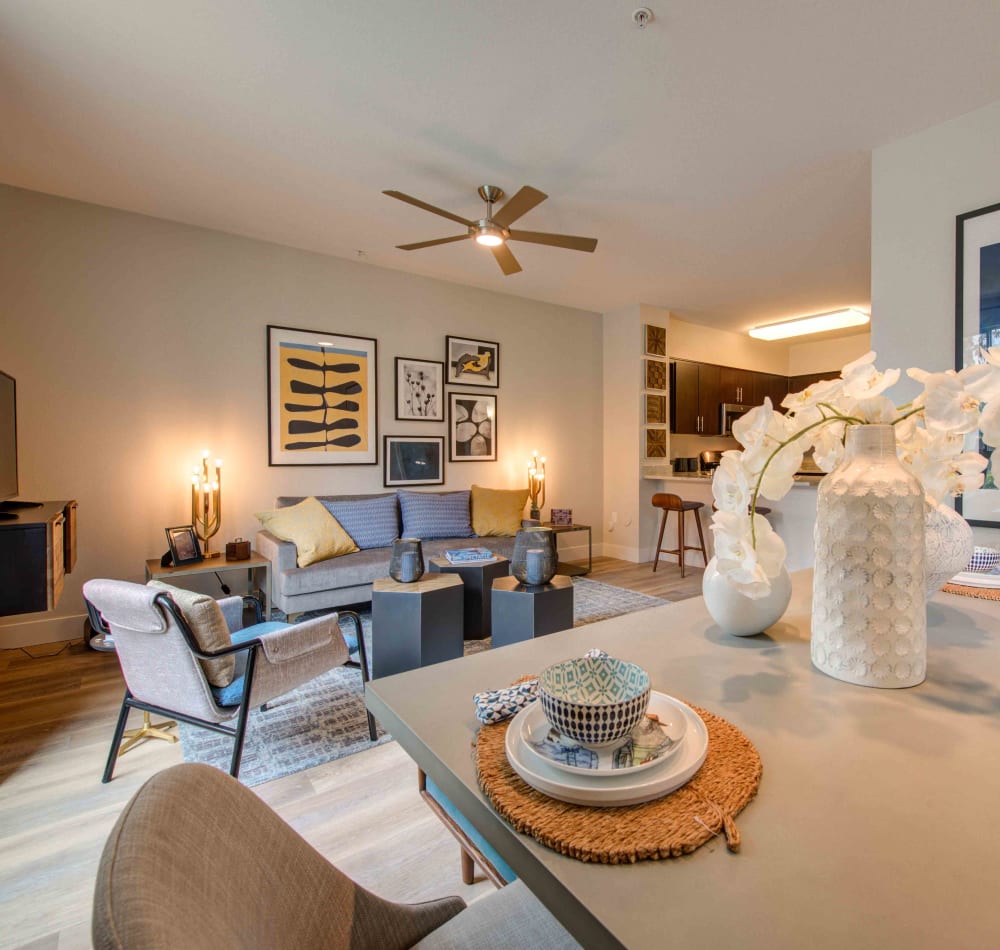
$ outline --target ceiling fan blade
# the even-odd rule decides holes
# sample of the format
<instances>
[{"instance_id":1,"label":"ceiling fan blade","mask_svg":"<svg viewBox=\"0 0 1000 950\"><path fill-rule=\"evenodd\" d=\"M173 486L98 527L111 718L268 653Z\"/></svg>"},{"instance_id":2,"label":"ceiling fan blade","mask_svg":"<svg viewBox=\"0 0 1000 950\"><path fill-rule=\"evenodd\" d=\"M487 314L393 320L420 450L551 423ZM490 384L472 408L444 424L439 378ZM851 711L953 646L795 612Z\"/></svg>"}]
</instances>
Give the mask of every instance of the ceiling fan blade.
<instances>
[{"instance_id":1,"label":"ceiling fan blade","mask_svg":"<svg viewBox=\"0 0 1000 950\"><path fill-rule=\"evenodd\" d=\"M493 217L494 223L505 228L542 202L549 196L530 186L523 186Z\"/></svg>"},{"instance_id":2,"label":"ceiling fan blade","mask_svg":"<svg viewBox=\"0 0 1000 950\"><path fill-rule=\"evenodd\" d=\"M490 248L504 274L508 276L521 271L522 269L520 265L510 250L504 243Z\"/></svg>"},{"instance_id":3,"label":"ceiling fan blade","mask_svg":"<svg viewBox=\"0 0 1000 950\"><path fill-rule=\"evenodd\" d=\"M395 190L386 190L382 193L422 209L462 224L468 227L472 226L473 222L457 215L429 204L418 199Z\"/></svg>"},{"instance_id":4,"label":"ceiling fan blade","mask_svg":"<svg viewBox=\"0 0 1000 950\"><path fill-rule=\"evenodd\" d=\"M458 241L467 240L472 236L468 234L450 237L403 245L396 246L398 249L409 250L419 249Z\"/></svg>"},{"instance_id":5,"label":"ceiling fan blade","mask_svg":"<svg viewBox=\"0 0 1000 950\"><path fill-rule=\"evenodd\" d=\"M517 230L511 230L509 239L587 252L594 252L598 243L597 239L576 236Z\"/></svg>"}]
</instances>

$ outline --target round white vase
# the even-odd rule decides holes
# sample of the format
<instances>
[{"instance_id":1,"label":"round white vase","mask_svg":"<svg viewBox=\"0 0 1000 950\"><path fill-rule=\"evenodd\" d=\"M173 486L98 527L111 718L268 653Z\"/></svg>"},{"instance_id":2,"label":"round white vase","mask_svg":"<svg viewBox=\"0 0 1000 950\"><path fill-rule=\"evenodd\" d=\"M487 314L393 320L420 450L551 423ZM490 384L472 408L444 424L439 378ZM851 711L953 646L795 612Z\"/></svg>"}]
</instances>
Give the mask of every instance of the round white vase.
<instances>
[{"instance_id":1,"label":"round white vase","mask_svg":"<svg viewBox=\"0 0 1000 950\"><path fill-rule=\"evenodd\" d=\"M791 597L791 580L788 572L783 566L779 575L771 580L771 591L764 598L752 599L738 591L717 571L716 557L712 557L704 571L702 587L705 604L714 621L724 632L737 636L748 636L763 632L778 621L786 611Z\"/></svg>"},{"instance_id":2,"label":"round white vase","mask_svg":"<svg viewBox=\"0 0 1000 950\"><path fill-rule=\"evenodd\" d=\"M925 560L926 582L925 590L928 598L949 580L968 566L974 550L974 542L972 526L948 504L940 503L927 509L925 520Z\"/></svg>"},{"instance_id":3,"label":"round white vase","mask_svg":"<svg viewBox=\"0 0 1000 950\"><path fill-rule=\"evenodd\" d=\"M925 495L919 481L902 466L896 454L894 428L888 425L861 425L848 427L843 461L819 483L817 502L811 636L812 664L830 676L858 685L899 689L920 684L926 676Z\"/></svg>"}]
</instances>

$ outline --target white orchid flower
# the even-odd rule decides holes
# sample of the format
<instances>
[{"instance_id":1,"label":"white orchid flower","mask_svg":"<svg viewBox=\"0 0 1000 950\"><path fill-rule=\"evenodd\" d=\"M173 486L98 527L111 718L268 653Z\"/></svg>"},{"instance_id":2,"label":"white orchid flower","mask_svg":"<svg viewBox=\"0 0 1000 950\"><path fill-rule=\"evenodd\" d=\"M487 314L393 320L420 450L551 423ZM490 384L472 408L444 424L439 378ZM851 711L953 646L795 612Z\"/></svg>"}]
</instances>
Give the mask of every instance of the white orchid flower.
<instances>
[{"instance_id":1,"label":"white orchid flower","mask_svg":"<svg viewBox=\"0 0 1000 950\"><path fill-rule=\"evenodd\" d=\"M755 447L763 441L768 434L768 430L773 424L774 411L770 398L766 397L763 404L745 413L734 421L732 425L732 435L742 445L747 448Z\"/></svg>"},{"instance_id":2,"label":"white orchid flower","mask_svg":"<svg viewBox=\"0 0 1000 950\"><path fill-rule=\"evenodd\" d=\"M979 426L981 400L973 393L966 389L962 377L953 371L927 374L924 380L923 406L926 425L930 429L960 433L974 432Z\"/></svg>"},{"instance_id":3,"label":"white orchid flower","mask_svg":"<svg viewBox=\"0 0 1000 950\"><path fill-rule=\"evenodd\" d=\"M865 399L879 395L897 382L900 376L900 369L890 369L883 373L876 370L873 364L876 357L875 351L870 351L864 356L846 365L841 372L844 395L854 399Z\"/></svg>"},{"instance_id":4,"label":"white orchid flower","mask_svg":"<svg viewBox=\"0 0 1000 950\"><path fill-rule=\"evenodd\" d=\"M747 512L751 499L750 474L742 465L742 453L734 451L727 451L723 455L713 477L712 488L715 505L719 511L730 512Z\"/></svg>"},{"instance_id":5,"label":"white orchid flower","mask_svg":"<svg viewBox=\"0 0 1000 950\"><path fill-rule=\"evenodd\" d=\"M843 392L843 381L839 379L831 379L813 383L801 392L787 395L782 401L781 405L788 410L798 413L805 409L817 406L818 404L835 400Z\"/></svg>"},{"instance_id":6,"label":"white orchid flower","mask_svg":"<svg viewBox=\"0 0 1000 950\"><path fill-rule=\"evenodd\" d=\"M994 399L984 407L979 419L979 424L982 434L982 440L988 445L994 447L1000 445L1000 399Z\"/></svg>"},{"instance_id":7,"label":"white orchid flower","mask_svg":"<svg viewBox=\"0 0 1000 950\"><path fill-rule=\"evenodd\" d=\"M785 561L786 551L784 543L762 516L755 515L753 521L746 514L720 511L714 515L711 527L715 538L716 564L719 571L733 587L753 600L767 595L771 589L770 578L778 576ZM756 533L756 548L753 542Z\"/></svg>"}]
</instances>

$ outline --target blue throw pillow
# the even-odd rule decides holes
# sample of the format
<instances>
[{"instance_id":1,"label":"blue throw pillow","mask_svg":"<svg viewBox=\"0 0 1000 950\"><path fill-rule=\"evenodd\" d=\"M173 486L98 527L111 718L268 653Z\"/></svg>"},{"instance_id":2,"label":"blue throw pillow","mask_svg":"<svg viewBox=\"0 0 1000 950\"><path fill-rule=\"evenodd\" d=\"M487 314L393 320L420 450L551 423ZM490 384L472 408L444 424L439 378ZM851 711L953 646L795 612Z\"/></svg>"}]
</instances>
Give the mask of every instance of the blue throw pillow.
<instances>
[{"instance_id":1,"label":"blue throw pillow","mask_svg":"<svg viewBox=\"0 0 1000 950\"><path fill-rule=\"evenodd\" d=\"M360 549L388 547L399 535L398 503L395 494L362 499L327 500L319 499L324 506L351 537Z\"/></svg>"},{"instance_id":2,"label":"blue throw pillow","mask_svg":"<svg viewBox=\"0 0 1000 950\"><path fill-rule=\"evenodd\" d=\"M470 504L470 494L469 490L443 493L419 492L400 489L398 493L403 525L403 536L426 540L441 538L461 538L474 536L471 525Z\"/></svg>"}]
</instances>

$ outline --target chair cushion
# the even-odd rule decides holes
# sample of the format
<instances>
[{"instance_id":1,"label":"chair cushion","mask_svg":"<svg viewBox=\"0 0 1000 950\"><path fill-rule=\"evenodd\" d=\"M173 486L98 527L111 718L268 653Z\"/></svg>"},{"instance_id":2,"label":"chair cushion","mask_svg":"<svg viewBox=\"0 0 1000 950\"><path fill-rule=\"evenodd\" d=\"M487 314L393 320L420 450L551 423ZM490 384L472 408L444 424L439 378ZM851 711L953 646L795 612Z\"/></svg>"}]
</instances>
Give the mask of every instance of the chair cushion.
<instances>
[{"instance_id":1,"label":"chair cushion","mask_svg":"<svg viewBox=\"0 0 1000 950\"><path fill-rule=\"evenodd\" d=\"M470 514L470 494L469 490L441 493L408 491L401 488L398 492L402 518L402 536L424 539L473 537Z\"/></svg>"},{"instance_id":2,"label":"chair cushion","mask_svg":"<svg viewBox=\"0 0 1000 950\"><path fill-rule=\"evenodd\" d=\"M239 705L242 699L245 679L246 674L242 673L225 686L212 686L212 692L216 702L219 706L230 707ZM286 622L269 621L236 631L232 635L232 644L237 645L289 626Z\"/></svg>"},{"instance_id":3,"label":"chair cushion","mask_svg":"<svg viewBox=\"0 0 1000 950\"><path fill-rule=\"evenodd\" d=\"M520 530L522 517L529 493L527 488L510 490L490 489L473 485L471 491L471 514L472 528L475 534L482 537L497 536L514 536Z\"/></svg>"},{"instance_id":4,"label":"chair cushion","mask_svg":"<svg viewBox=\"0 0 1000 950\"><path fill-rule=\"evenodd\" d=\"M296 545L298 567L305 567L316 562L359 551L358 546L333 515L313 496L296 505L271 511L259 512L255 515L263 526L275 536Z\"/></svg>"},{"instance_id":5,"label":"chair cushion","mask_svg":"<svg viewBox=\"0 0 1000 950\"><path fill-rule=\"evenodd\" d=\"M201 649L206 652L211 652L229 647L231 643L230 631L218 602L209 595L182 589L152 579L146 586L169 593L191 630ZM207 680L211 686L226 687L233 681L235 670L235 659L230 656L214 659L200 659L201 664Z\"/></svg>"},{"instance_id":6,"label":"chair cushion","mask_svg":"<svg viewBox=\"0 0 1000 950\"><path fill-rule=\"evenodd\" d=\"M375 497L354 499L320 498L322 504L347 532L361 550L390 546L393 540L399 537L399 504L395 493Z\"/></svg>"},{"instance_id":7,"label":"chair cushion","mask_svg":"<svg viewBox=\"0 0 1000 950\"><path fill-rule=\"evenodd\" d=\"M499 947L521 950L579 950L580 946L555 918L521 881L516 881L476 901L414 945L418 950L494 950Z\"/></svg>"}]
</instances>

